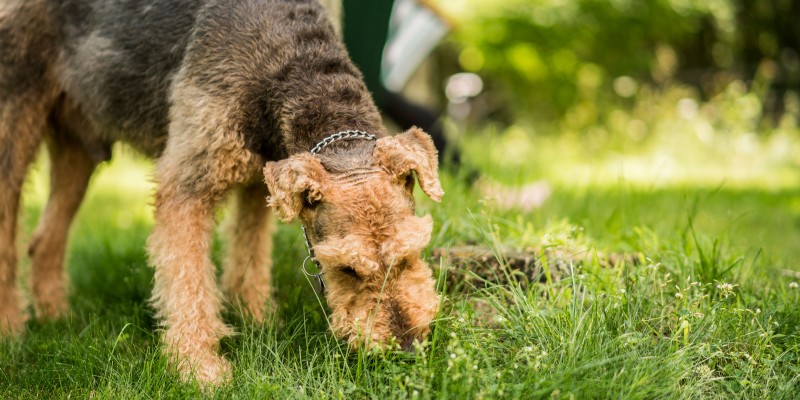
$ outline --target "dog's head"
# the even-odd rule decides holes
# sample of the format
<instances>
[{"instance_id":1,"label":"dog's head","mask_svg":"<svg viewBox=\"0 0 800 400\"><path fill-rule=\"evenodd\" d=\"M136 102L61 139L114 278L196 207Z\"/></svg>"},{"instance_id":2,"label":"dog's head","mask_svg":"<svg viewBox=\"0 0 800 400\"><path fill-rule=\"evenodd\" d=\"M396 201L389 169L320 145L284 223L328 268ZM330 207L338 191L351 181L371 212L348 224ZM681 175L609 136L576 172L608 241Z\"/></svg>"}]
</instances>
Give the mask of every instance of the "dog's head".
<instances>
[{"instance_id":1,"label":"dog's head","mask_svg":"<svg viewBox=\"0 0 800 400\"><path fill-rule=\"evenodd\" d=\"M422 341L429 333L429 326L438 308L439 298L435 291L431 268L421 260L421 252L430 240L432 225L431 216L416 217L413 194L415 176L423 192L437 202L443 195L438 178L437 153L430 137L419 129L413 128L405 133L392 137L381 138L375 143L369 164L339 172L329 172L318 158L309 153L297 154L285 160L267 163L263 173L270 193L269 203L284 222L298 217L305 226L316 257L324 273L327 301L332 310L331 328L338 337L345 338L352 345L383 346L393 340L404 348L409 348L415 339Z\"/></svg>"}]
</instances>

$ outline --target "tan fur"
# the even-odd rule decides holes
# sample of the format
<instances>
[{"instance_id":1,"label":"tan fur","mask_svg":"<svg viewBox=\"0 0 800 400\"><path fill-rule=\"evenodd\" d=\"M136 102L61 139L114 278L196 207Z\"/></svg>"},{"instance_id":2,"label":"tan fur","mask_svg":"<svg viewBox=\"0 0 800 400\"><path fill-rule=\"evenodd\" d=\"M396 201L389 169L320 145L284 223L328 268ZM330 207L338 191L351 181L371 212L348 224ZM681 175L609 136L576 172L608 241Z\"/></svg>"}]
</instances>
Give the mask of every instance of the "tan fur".
<instances>
[{"instance_id":1,"label":"tan fur","mask_svg":"<svg viewBox=\"0 0 800 400\"><path fill-rule=\"evenodd\" d=\"M0 247L0 334L18 334L23 331L26 316L21 309L21 304L16 285L16 266L17 262L16 245L16 230L22 185L29 165L32 161L45 132L46 123L40 116L49 108L54 96L29 94L15 101L0 102L0 143L5 144L13 143L13 147L0 149L0 158L5 158L4 163L8 162L0 173Z\"/></svg>"},{"instance_id":2,"label":"tan fur","mask_svg":"<svg viewBox=\"0 0 800 400\"><path fill-rule=\"evenodd\" d=\"M230 367L224 359L216 355L219 338L231 332L218 316L221 306L221 296L216 284L214 273L215 269L209 258L213 221L213 203L197 200L182 199L166 185L157 193L155 214L156 224L148 242L148 248L152 263L155 267L155 285L153 289L153 303L166 330L163 334L167 355L185 377L193 376L201 382L220 382L230 377Z\"/></svg>"},{"instance_id":3,"label":"tan fur","mask_svg":"<svg viewBox=\"0 0 800 400\"><path fill-rule=\"evenodd\" d=\"M49 13L49 6L45 1L31 0L27 1L5 1L0 4L0 186L0 274L0 335L22 333L26 316L20 308L21 303L16 286L16 232L22 185L28 169L46 132L52 131L54 136L50 142L61 140L68 134L58 129L48 129L48 117L58 103L59 90L55 86L55 74L48 62L57 52L54 45L55 25ZM54 252L34 259L34 294L37 299L35 306L38 313L44 316L63 313L66 305L62 271L63 250L67 227L77 205L82 178L66 178L58 169L63 169L65 158L76 160L78 176L84 168L79 156L69 149L57 154L51 149L54 154L53 185L66 189L70 194L53 195L43 216L43 224L54 228L54 237L43 244ZM29 73L36 73L35 79L30 79Z\"/></svg>"},{"instance_id":4,"label":"tan fur","mask_svg":"<svg viewBox=\"0 0 800 400\"><path fill-rule=\"evenodd\" d=\"M421 188L433 201L440 201L444 193L441 188L438 179L438 165L437 152L429 136L419 129L415 127L404 134L391 138L386 138L378 141L375 152L375 156L379 164L383 166L389 174L398 179L404 177L412 170L416 173Z\"/></svg>"},{"instance_id":5,"label":"tan fur","mask_svg":"<svg viewBox=\"0 0 800 400\"><path fill-rule=\"evenodd\" d=\"M238 133L238 127L233 124L232 114L236 111L230 103L203 91L181 72L176 79L172 97L173 105L170 110L169 138L163 156L159 159L157 167L158 174L180 186L178 190L189 196L201 195L215 201L235 184L256 180L260 169L261 160L246 148L243 139Z\"/></svg>"},{"instance_id":6,"label":"tan fur","mask_svg":"<svg viewBox=\"0 0 800 400\"><path fill-rule=\"evenodd\" d=\"M55 318L62 316L67 310L67 277L63 270L64 256L70 224L78 209L82 200L95 165L82 146L71 137L59 136L48 141L48 148L51 161L51 190L50 197L31 240L28 252L32 260L33 293L35 298L36 313L38 317Z\"/></svg>"},{"instance_id":7,"label":"tan fur","mask_svg":"<svg viewBox=\"0 0 800 400\"><path fill-rule=\"evenodd\" d=\"M269 208L265 206L266 189L262 184L242 188L236 192L232 219L228 234L229 240L222 278L222 286L233 304L241 305L246 313L258 322L262 322L273 306L271 297L272 237L274 226L274 219Z\"/></svg>"},{"instance_id":8,"label":"tan fur","mask_svg":"<svg viewBox=\"0 0 800 400\"><path fill-rule=\"evenodd\" d=\"M227 122L228 109L224 105L216 103L193 85L185 81L179 81L176 86L169 138L165 152L156 166L160 189L156 195L155 214L156 224L148 242L148 248L155 271L155 283L152 299L165 329L164 338L168 355L186 378L192 376L201 382L219 383L230 378L231 370L229 362L217 355L219 339L232 331L220 320L221 294L216 284L214 266L209 258L209 252L214 223L213 210L227 190L234 185L248 181L258 169L257 158L246 150L241 139ZM197 170L205 172L198 180Z\"/></svg>"},{"instance_id":9,"label":"tan fur","mask_svg":"<svg viewBox=\"0 0 800 400\"><path fill-rule=\"evenodd\" d=\"M426 336L432 319L437 310L438 297L433 290L432 270L418 258L430 239L432 224L430 217L419 218L411 216L397 224L397 229L385 229L386 237L377 251L370 238L348 235L343 238L324 241L315 246L318 260L325 266L347 265L353 267L362 279L357 290L352 290L353 279L332 274L329 284L328 302L333 311L332 329L337 336L349 338L352 345L356 346L361 338L369 345L379 344L400 333L399 342L405 337L422 338ZM401 332L392 329L392 312L401 312L409 321Z\"/></svg>"},{"instance_id":10,"label":"tan fur","mask_svg":"<svg viewBox=\"0 0 800 400\"><path fill-rule=\"evenodd\" d=\"M375 145L371 163L337 173L326 171L317 158L308 153L300 154L283 161L267 164L264 170L266 182L271 194L270 204L285 221L298 216L307 228L317 258L325 274L328 303L332 310L331 330L338 336L347 339L352 345L383 346L394 337L403 348L426 336L439 304L439 298L435 292L431 269L419 257L430 239L433 222L429 216L420 218L413 214L412 173L416 173L423 191L437 202L443 194L438 179L437 154L429 136L415 127L403 134L379 139Z\"/></svg>"},{"instance_id":11,"label":"tan fur","mask_svg":"<svg viewBox=\"0 0 800 400\"><path fill-rule=\"evenodd\" d=\"M282 221L289 222L296 218L302 208L304 200L317 201L322 199L322 188L328 184L328 175L319 160L309 153L301 153L279 163L273 162L268 162L264 168L265 183L271 188L272 195L270 204Z\"/></svg>"}]
</instances>

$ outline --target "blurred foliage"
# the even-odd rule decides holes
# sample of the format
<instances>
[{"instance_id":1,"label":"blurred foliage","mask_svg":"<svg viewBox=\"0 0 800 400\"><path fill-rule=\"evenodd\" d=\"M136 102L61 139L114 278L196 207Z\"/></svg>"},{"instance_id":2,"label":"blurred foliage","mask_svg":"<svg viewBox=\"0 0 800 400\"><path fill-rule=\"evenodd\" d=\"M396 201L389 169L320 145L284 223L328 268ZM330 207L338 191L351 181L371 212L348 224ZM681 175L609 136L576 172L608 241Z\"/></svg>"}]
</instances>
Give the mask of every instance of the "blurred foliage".
<instances>
[{"instance_id":1,"label":"blurred foliage","mask_svg":"<svg viewBox=\"0 0 800 400\"><path fill-rule=\"evenodd\" d=\"M747 82L744 93L756 89L759 105L776 114L783 114L786 94L797 87L800 80L798 49L800 45L800 25L795 22L800 12L800 3L788 0L504 0L448 0L437 3L456 23L452 40L458 49L458 64L461 69L477 73L488 80L492 103L511 105L514 119L595 119L608 114L607 105L620 104L632 106L641 90L656 91L681 81L697 89L695 97L703 101L735 89L730 86L735 81Z\"/></svg>"}]
</instances>

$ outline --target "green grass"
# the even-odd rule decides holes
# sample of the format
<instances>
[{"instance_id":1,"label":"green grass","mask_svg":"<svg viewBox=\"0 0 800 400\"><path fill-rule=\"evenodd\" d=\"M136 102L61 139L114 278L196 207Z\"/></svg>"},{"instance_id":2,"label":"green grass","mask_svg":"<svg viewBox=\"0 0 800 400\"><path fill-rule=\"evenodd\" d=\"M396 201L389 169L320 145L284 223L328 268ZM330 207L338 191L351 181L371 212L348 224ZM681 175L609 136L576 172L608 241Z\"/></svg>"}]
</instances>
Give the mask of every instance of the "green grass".
<instances>
[{"instance_id":1,"label":"green grass","mask_svg":"<svg viewBox=\"0 0 800 400\"><path fill-rule=\"evenodd\" d=\"M563 280L529 286L491 285L483 289L439 288L448 295L428 343L412 354L349 352L328 333L325 314L299 268L304 252L298 225L281 225L276 236L274 285L280 308L274 320L259 326L244 324L235 309L224 315L240 334L224 340L223 351L235 364L234 382L213 394L220 398L791 398L800 397L800 292L783 271L800 269L795 256L800 243L800 177L797 160L798 136L789 136L790 155L774 155L765 144L749 155L749 169L735 154L706 156L699 144L637 146L634 150L599 146L565 135L557 139L513 132L477 134L465 140L466 157L487 176L511 184L546 178L553 187L553 195L542 208L526 213L500 209L451 174L443 174L446 197L440 206L420 197L420 213L432 213L436 222L431 248L470 242L523 249L540 246L583 248L600 253L621 252L644 255L644 264L605 268L596 263L572 266L572 274ZM149 163L125 151L96 176L73 229L67 267L72 280L71 317L57 322L31 322L23 339L0 343L0 398L178 398L203 396L197 387L179 382L159 354L158 331L147 301L153 280L143 247L151 225ZM27 184L23 224L26 239L30 235L46 194L46 163L41 161ZM524 144L533 156L523 162L516 157L513 143ZM664 152L675 155L669 172L660 167ZM22 260L22 281L27 281L28 261ZM214 259L220 260L221 245L215 244ZM495 151L483 154L488 142Z\"/></svg>"}]
</instances>

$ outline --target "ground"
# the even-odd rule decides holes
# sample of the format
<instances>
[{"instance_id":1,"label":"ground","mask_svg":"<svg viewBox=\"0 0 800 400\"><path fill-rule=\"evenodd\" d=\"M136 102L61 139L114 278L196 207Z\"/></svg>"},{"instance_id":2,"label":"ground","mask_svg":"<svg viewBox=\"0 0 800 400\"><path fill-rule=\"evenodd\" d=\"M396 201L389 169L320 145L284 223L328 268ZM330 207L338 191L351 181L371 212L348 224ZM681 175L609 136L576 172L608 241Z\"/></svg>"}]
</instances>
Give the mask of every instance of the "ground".
<instances>
[{"instance_id":1,"label":"ground","mask_svg":"<svg viewBox=\"0 0 800 400\"><path fill-rule=\"evenodd\" d=\"M275 320L261 326L248 325L233 310L225 316L241 332L223 342L223 351L235 364L233 384L214 393L219 398L794 398L800 395L800 276L796 253L800 243L800 143L796 130L760 135L736 132L709 140L678 126L675 134L625 141L609 139L613 132L564 133L553 135L516 125L509 128L478 128L464 139L465 161L477 166L485 178L516 186L543 179L552 192L542 207L523 212L499 208L494 200L452 173L443 173L445 196L440 206L419 195L419 214L431 212L436 222L430 249L472 243L496 249L556 248L593 254L623 253L636 255L641 261L612 267L595 260L567 266L569 274L549 274L545 267L543 283L531 285L506 284L458 285L438 288L447 295L429 341L412 353L350 352L327 331L326 312L299 267L305 251L298 225L281 225L277 231L274 281L279 309ZM180 383L160 356L153 313L147 302L152 285L152 270L146 266L144 243L152 224L152 164L122 146L113 161L99 169L75 224L67 258L72 282L71 317L57 322L30 322L24 339L0 343L0 398L158 398L197 397L199 387ZM27 184L23 223L28 238L46 196L46 161L39 160ZM441 276L460 265L436 264ZM222 246L217 241L213 257L219 264ZM28 261L22 261L22 281L26 280Z\"/></svg>"}]
</instances>

